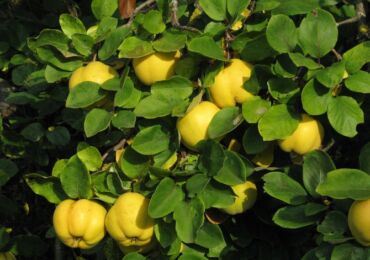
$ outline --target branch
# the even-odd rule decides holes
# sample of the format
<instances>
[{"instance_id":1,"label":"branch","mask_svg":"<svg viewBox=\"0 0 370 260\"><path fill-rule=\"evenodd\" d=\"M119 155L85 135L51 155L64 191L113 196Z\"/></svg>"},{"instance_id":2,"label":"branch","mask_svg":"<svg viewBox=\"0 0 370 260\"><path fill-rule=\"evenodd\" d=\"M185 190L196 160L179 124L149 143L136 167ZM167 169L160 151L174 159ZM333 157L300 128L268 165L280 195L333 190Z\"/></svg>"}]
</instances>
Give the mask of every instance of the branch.
<instances>
[{"instance_id":1,"label":"branch","mask_svg":"<svg viewBox=\"0 0 370 260\"><path fill-rule=\"evenodd\" d=\"M331 50L336 57L338 61L341 61L343 58L341 54L337 51L335 51L337 50L333 48L332 50Z\"/></svg>"},{"instance_id":2,"label":"branch","mask_svg":"<svg viewBox=\"0 0 370 260\"><path fill-rule=\"evenodd\" d=\"M360 24L365 24L366 22L366 14L365 7L364 3L360 0L357 0L355 6L356 12L356 16L350 18L336 23L338 27L342 25L349 24L353 23L360 22Z\"/></svg>"},{"instance_id":3,"label":"branch","mask_svg":"<svg viewBox=\"0 0 370 260\"><path fill-rule=\"evenodd\" d=\"M105 160L108 156L110 152L119 150L120 148L124 147L124 144L125 146L127 140L125 139L127 138L123 138L122 140L112 147L110 148L103 154L102 159L104 162Z\"/></svg>"},{"instance_id":4,"label":"branch","mask_svg":"<svg viewBox=\"0 0 370 260\"><path fill-rule=\"evenodd\" d=\"M171 22L172 26L178 29L180 29L194 32L201 33L202 33L201 31L196 28L188 26L184 26L180 24L177 16L178 6L178 0L172 0L170 4L171 12Z\"/></svg>"},{"instance_id":5,"label":"branch","mask_svg":"<svg viewBox=\"0 0 370 260\"><path fill-rule=\"evenodd\" d=\"M142 11L144 9L152 4L156 2L156 0L148 0L144 2L141 5L137 6L133 13L132 14L128 22L127 23L122 26L124 27L128 27L132 24L134 19L136 15Z\"/></svg>"}]
</instances>

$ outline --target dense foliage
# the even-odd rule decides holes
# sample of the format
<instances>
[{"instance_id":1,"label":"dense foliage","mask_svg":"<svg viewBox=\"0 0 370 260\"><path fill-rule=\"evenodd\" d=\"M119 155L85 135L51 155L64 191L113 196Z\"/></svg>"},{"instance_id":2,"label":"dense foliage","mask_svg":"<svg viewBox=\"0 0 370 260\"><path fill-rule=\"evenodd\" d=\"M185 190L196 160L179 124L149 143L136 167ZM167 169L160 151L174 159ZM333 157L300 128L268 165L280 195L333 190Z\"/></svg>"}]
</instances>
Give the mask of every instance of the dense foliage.
<instances>
[{"instance_id":1,"label":"dense foliage","mask_svg":"<svg viewBox=\"0 0 370 260\"><path fill-rule=\"evenodd\" d=\"M350 231L347 216L353 201L370 199L370 35L366 13L370 1L362 0L150 0L143 1L121 0L64 1L50 0L0 0L0 252L10 252L20 259L232 259L370 259L370 233L367 242ZM148 200L148 213L154 224L154 236L148 249L129 253L117 244L108 233L95 247L87 249L73 249L66 246L57 238L52 219L56 205L66 199L92 199L109 210L120 195L131 191L144 195ZM250 64L251 76L242 86L249 93L246 98L224 106L219 104L210 88L217 84L217 75L235 58ZM207 138L194 146L187 142L177 122L202 101L213 101L218 105L204 129ZM236 185L254 183L258 193L255 204L244 207L242 214L228 214L226 208L235 201ZM73 72L93 61L99 61L115 69L110 79L100 83L94 82L91 77L101 69L93 70L73 84L69 80ZM318 122L316 132L297 134L293 142L316 137L316 145L306 150L282 142L296 131L307 114ZM143 69L138 66L144 57L158 53L173 60L173 64L163 65L157 60ZM174 75L166 80L149 81L160 74L159 69L173 66ZM188 133L190 139L198 134L195 130Z\"/></svg>"}]
</instances>

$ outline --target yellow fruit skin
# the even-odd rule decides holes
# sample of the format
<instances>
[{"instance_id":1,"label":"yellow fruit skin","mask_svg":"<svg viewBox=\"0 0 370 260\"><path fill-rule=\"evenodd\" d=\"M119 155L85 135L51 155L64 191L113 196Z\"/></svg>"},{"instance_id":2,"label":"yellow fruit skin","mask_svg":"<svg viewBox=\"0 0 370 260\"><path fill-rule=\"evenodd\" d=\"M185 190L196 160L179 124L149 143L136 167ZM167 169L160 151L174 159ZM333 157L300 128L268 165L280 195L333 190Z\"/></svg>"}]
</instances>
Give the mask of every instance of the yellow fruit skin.
<instances>
[{"instance_id":1,"label":"yellow fruit skin","mask_svg":"<svg viewBox=\"0 0 370 260\"><path fill-rule=\"evenodd\" d=\"M216 105L221 108L234 106L238 103L243 103L253 95L243 88L244 83L250 78L252 70L252 65L239 59L232 59L229 65L227 66L216 75L213 85L209 89L213 100Z\"/></svg>"},{"instance_id":2,"label":"yellow fruit skin","mask_svg":"<svg viewBox=\"0 0 370 260\"><path fill-rule=\"evenodd\" d=\"M257 190L256 186L253 182L249 181L244 182L246 183L239 184L231 187L236 196L234 203L228 207L221 209L223 211L228 214L233 215L239 214L244 212L249 209L253 206L257 198Z\"/></svg>"},{"instance_id":3,"label":"yellow fruit skin","mask_svg":"<svg viewBox=\"0 0 370 260\"><path fill-rule=\"evenodd\" d=\"M148 210L149 200L139 193L132 192L128 192L123 194L117 199L115 203L108 212L105 222L106 229L112 238L117 241L120 247L124 248L131 247L141 247L149 244L152 240L154 229L154 221L148 214Z\"/></svg>"},{"instance_id":4,"label":"yellow fruit skin","mask_svg":"<svg viewBox=\"0 0 370 260\"><path fill-rule=\"evenodd\" d=\"M143 57L133 59L133 67L136 75L142 83L149 86L155 83L155 82L169 79L174 73L175 65L179 57L179 52L173 53L161 53L157 52Z\"/></svg>"},{"instance_id":5,"label":"yellow fruit skin","mask_svg":"<svg viewBox=\"0 0 370 260\"><path fill-rule=\"evenodd\" d=\"M292 135L282 140L279 140L278 143L281 149L286 152L294 152L298 154L303 155L312 151L316 149L320 148L322 141L324 137L324 130L320 122L305 114L301 114L301 119L296 130L294 131Z\"/></svg>"},{"instance_id":6,"label":"yellow fruit skin","mask_svg":"<svg viewBox=\"0 0 370 260\"><path fill-rule=\"evenodd\" d=\"M105 235L104 222L107 211L103 206L96 202L86 199L74 200L68 199L61 202L55 209L53 217L53 223L56 234L61 241L66 245L73 248L77 248L86 249L91 248L96 245L99 241L103 239Z\"/></svg>"},{"instance_id":7,"label":"yellow fruit skin","mask_svg":"<svg viewBox=\"0 0 370 260\"><path fill-rule=\"evenodd\" d=\"M87 66L76 69L72 74L69 81L69 89L71 89L77 85L85 81L88 81L93 82L98 84L102 84L106 81L115 77L118 77L118 74L116 70L109 66L99 61L92 61L94 62L90 62Z\"/></svg>"},{"instance_id":8,"label":"yellow fruit skin","mask_svg":"<svg viewBox=\"0 0 370 260\"><path fill-rule=\"evenodd\" d=\"M182 143L191 150L195 150L196 144L200 141L208 138L207 131L210 123L212 119L215 115L220 109L216 105L211 102L207 101L202 101L192 109L182 118L177 121L177 128L180 134Z\"/></svg>"},{"instance_id":9,"label":"yellow fruit skin","mask_svg":"<svg viewBox=\"0 0 370 260\"><path fill-rule=\"evenodd\" d=\"M0 251L0 260L16 260L16 257L10 252L3 252L1 253Z\"/></svg>"},{"instance_id":10,"label":"yellow fruit skin","mask_svg":"<svg viewBox=\"0 0 370 260\"><path fill-rule=\"evenodd\" d=\"M370 247L370 199L365 200L354 201L350 208L348 215L348 224L352 234L358 243L366 247Z\"/></svg>"}]
</instances>

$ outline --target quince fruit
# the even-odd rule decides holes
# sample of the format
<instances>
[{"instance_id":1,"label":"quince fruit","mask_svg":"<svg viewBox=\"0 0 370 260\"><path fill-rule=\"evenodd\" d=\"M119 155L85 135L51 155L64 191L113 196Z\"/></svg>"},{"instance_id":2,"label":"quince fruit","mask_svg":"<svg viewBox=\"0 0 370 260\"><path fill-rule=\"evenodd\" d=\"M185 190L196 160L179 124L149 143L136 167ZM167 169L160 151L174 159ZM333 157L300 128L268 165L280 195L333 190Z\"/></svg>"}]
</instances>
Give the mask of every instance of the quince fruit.
<instances>
[{"instance_id":1,"label":"quince fruit","mask_svg":"<svg viewBox=\"0 0 370 260\"><path fill-rule=\"evenodd\" d=\"M213 100L216 105L221 108L234 106L238 103L242 103L254 95L244 89L243 85L251 76L252 69L252 65L246 62L239 59L232 59L230 63L216 75L213 85L211 85L209 89Z\"/></svg>"},{"instance_id":2,"label":"quince fruit","mask_svg":"<svg viewBox=\"0 0 370 260\"><path fill-rule=\"evenodd\" d=\"M177 128L180 134L182 143L191 150L195 150L196 144L200 141L208 138L207 130L210 123L212 119L215 115L220 109L216 105L211 102L207 101L202 101L186 113L184 117L178 120L177 124Z\"/></svg>"},{"instance_id":3,"label":"quince fruit","mask_svg":"<svg viewBox=\"0 0 370 260\"><path fill-rule=\"evenodd\" d=\"M231 187L233 191L236 196L234 203L227 207L220 209L224 212L230 215L234 215L242 213L251 208L254 204L257 198L257 190L256 186L253 182L249 181L245 181L247 182L241 184L235 185Z\"/></svg>"},{"instance_id":4,"label":"quince fruit","mask_svg":"<svg viewBox=\"0 0 370 260\"><path fill-rule=\"evenodd\" d=\"M135 250L141 248L150 244L153 238L154 228L154 221L148 214L149 199L145 198L142 194L134 192L128 192L123 194L117 199L115 203L108 212L105 222L106 229L112 238L116 241L123 251L131 249Z\"/></svg>"},{"instance_id":5,"label":"quince fruit","mask_svg":"<svg viewBox=\"0 0 370 260\"><path fill-rule=\"evenodd\" d=\"M84 199L76 200L68 199L61 202L55 209L53 217L53 224L57 237L66 245L73 248L77 248L86 249L94 247L98 242L104 238L105 234L104 222L107 211L103 206L98 203L91 200Z\"/></svg>"},{"instance_id":6,"label":"quince fruit","mask_svg":"<svg viewBox=\"0 0 370 260\"><path fill-rule=\"evenodd\" d=\"M320 148L322 141L324 137L324 129L320 122L311 117L306 114L302 114L301 119L296 130L288 137L282 140L279 140L278 143L281 149L286 152L290 152L293 151L299 155L303 155L312 151L316 149Z\"/></svg>"},{"instance_id":7,"label":"quince fruit","mask_svg":"<svg viewBox=\"0 0 370 260\"><path fill-rule=\"evenodd\" d=\"M169 53L162 53L158 52L142 57L133 59L133 67L136 75L140 81L144 84L149 86L155 83L155 82L169 79L174 73L176 63L179 59L181 55L179 51L175 52Z\"/></svg>"},{"instance_id":8,"label":"quince fruit","mask_svg":"<svg viewBox=\"0 0 370 260\"><path fill-rule=\"evenodd\" d=\"M357 242L364 246L370 247L370 217L369 219L370 213L370 199L362 200L354 201L350 208L348 215L348 224L351 232Z\"/></svg>"},{"instance_id":9,"label":"quince fruit","mask_svg":"<svg viewBox=\"0 0 370 260\"><path fill-rule=\"evenodd\" d=\"M102 84L108 80L109 80L115 77L118 77L118 74L116 70L109 66L99 61L95 61L88 63L86 66L76 69L72 74L69 81L69 89L73 88L77 85L83 82L88 81L93 82L98 84Z\"/></svg>"}]
</instances>

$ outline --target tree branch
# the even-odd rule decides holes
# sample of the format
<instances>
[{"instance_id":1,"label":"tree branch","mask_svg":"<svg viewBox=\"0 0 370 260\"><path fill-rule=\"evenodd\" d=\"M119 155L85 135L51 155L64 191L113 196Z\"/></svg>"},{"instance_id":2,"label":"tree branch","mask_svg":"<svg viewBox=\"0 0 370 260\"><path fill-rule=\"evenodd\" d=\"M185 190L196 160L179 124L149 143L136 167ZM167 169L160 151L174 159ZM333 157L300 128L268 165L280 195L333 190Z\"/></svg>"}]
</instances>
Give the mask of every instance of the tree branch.
<instances>
[{"instance_id":1,"label":"tree branch","mask_svg":"<svg viewBox=\"0 0 370 260\"><path fill-rule=\"evenodd\" d=\"M129 27L132 24L134 19L136 15L142 11L142 10L151 5L155 3L157 1L155 0L148 0L144 2L143 3L136 7L129 20L126 24L122 25L125 27Z\"/></svg>"},{"instance_id":2,"label":"tree branch","mask_svg":"<svg viewBox=\"0 0 370 260\"><path fill-rule=\"evenodd\" d=\"M180 24L177 16L178 6L178 0L172 0L170 4L171 12L171 22L172 26L178 29L180 29L194 32L201 33L202 33L201 31L196 28L188 26L184 26Z\"/></svg>"},{"instance_id":3,"label":"tree branch","mask_svg":"<svg viewBox=\"0 0 370 260\"><path fill-rule=\"evenodd\" d=\"M115 145L107 150L104 154L103 153L102 160L105 161L108 156L110 152L119 150L120 149L125 145L127 140L125 139L127 138L123 138L122 140Z\"/></svg>"},{"instance_id":4,"label":"tree branch","mask_svg":"<svg viewBox=\"0 0 370 260\"><path fill-rule=\"evenodd\" d=\"M356 12L356 16L350 18L336 23L338 27L342 25L354 23L358 22L361 24L365 24L366 22L366 15L365 6L362 0L357 0L355 6Z\"/></svg>"},{"instance_id":5,"label":"tree branch","mask_svg":"<svg viewBox=\"0 0 370 260\"><path fill-rule=\"evenodd\" d=\"M336 57L338 61L341 61L343 58L341 54L337 51L335 51L337 50L333 48L331 51Z\"/></svg>"}]
</instances>

